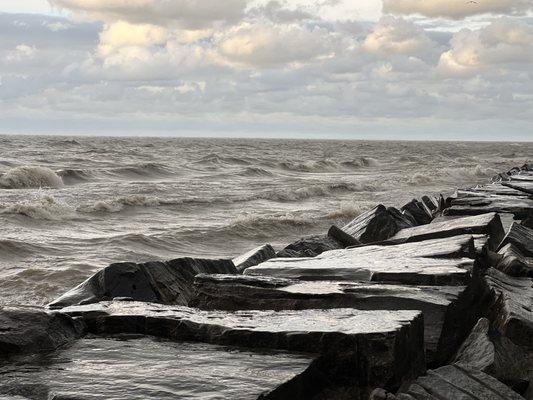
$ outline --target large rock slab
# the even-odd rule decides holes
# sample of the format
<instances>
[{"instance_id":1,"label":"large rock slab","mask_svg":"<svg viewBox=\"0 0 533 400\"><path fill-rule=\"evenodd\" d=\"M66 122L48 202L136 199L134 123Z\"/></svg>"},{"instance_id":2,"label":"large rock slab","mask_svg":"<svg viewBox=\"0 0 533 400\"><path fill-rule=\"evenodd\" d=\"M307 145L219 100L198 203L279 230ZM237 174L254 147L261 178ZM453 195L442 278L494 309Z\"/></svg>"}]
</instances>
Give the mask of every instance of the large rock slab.
<instances>
[{"instance_id":1,"label":"large rock slab","mask_svg":"<svg viewBox=\"0 0 533 400\"><path fill-rule=\"evenodd\" d=\"M529 278L518 278L509 276L491 267L487 272L485 276L481 278L481 305L483 312L491 322L492 325L501 335L506 337L516 345L527 349L533 352L533 343L531 339L533 335L533 279Z\"/></svg>"},{"instance_id":2,"label":"large rock slab","mask_svg":"<svg viewBox=\"0 0 533 400\"><path fill-rule=\"evenodd\" d=\"M426 353L431 363L436 353L449 357L448 348L438 350L439 339L443 344L451 341L440 336L448 334L442 330L445 318L461 319L464 314L452 312L447 318L448 310L456 310L461 295L465 294L466 286L407 286L354 282L318 281L299 281L265 276L199 275L195 278L196 298L189 304L195 307L212 310L285 310L351 308L362 310L421 310L424 315Z\"/></svg>"},{"instance_id":3,"label":"large rock slab","mask_svg":"<svg viewBox=\"0 0 533 400\"><path fill-rule=\"evenodd\" d=\"M51 351L63 346L80 337L84 331L84 323L74 320L70 317L62 314L47 312L37 307L0 307L0 359L20 354L35 353Z\"/></svg>"},{"instance_id":4,"label":"large rock slab","mask_svg":"<svg viewBox=\"0 0 533 400\"><path fill-rule=\"evenodd\" d=\"M395 208L386 208L383 204L378 206L360 215L342 228L343 231L352 236L360 242L365 244L383 241L393 236L402 229L416 225L415 221L407 217Z\"/></svg>"},{"instance_id":5,"label":"large rock slab","mask_svg":"<svg viewBox=\"0 0 533 400\"><path fill-rule=\"evenodd\" d=\"M501 242L500 249L509 244L514 245L523 255L528 256L533 256L533 230L523 225L514 222L505 237Z\"/></svg>"},{"instance_id":6,"label":"large rock slab","mask_svg":"<svg viewBox=\"0 0 533 400\"><path fill-rule=\"evenodd\" d=\"M523 397L518 394L508 387L491 376L480 371L458 365L448 365L435 370L428 371L427 375L420 377L407 389L397 396L397 400L523 400Z\"/></svg>"},{"instance_id":7,"label":"large rock slab","mask_svg":"<svg viewBox=\"0 0 533 400\"><path fill-rule=\"evenodd\" d=\"M401 207L402 212L411 216L415 221L417 225L422 225L429 224L433 219L433 215L431 211L424 202L421 202L414 198L413 200Z\"/></svg>"},{"instance_id":8,"label":"large rock slab","mask_svg":"<svg viewBox=\"0 0 533 400\"><path fill-rule=\"evenodd\" d=\"M498 246L505 234L500 218L495 212L485 214L461 218L443 219L425 225L404 229L397 233L391 240L410 242L417 242L432 239L442 238L467 234L481 234L489 236L489 244L493 249Z\"/></svg>"},{"instance_id":9,"label":"large rock slab","mask_svg":"<svg viewBox=\"0 0 533 400\"><path fill-rule=\"evenodd\" d=\"M186 304L193 294L192 284L195 276L200 273L237 273L232 260L219 260L184 258L163 262L151 262L139 264L133 263L120 263L112 264L97 273L75 288L71 290L48 305L51 309L57 309L72 305L78 305L98 302L115 298L127 298L139 301L153 302L167 304Z\"/></svg>"},{"instance_id":10,"label":"large rock slab","mask_svg":"<svg viewBox=\"0 0 533 400\"><path fill-rule=\"evenodd\" d=\"M533 178L530 180L513 180L509 182L503 182L502 185L506 186L513 189L523 192L529 195L533 195Z\"/></svg>"},{"instance_id":11,"label":"large rock slab","mask_svg":"<svg viewBox=\"0 0 533 400\"><path fill-rule=\"evenodd\" d=\"M533 277L533 259L524 256L520 250L512 243L508 243L500 249L495 257L494 267L505 274L516 277Z\"/></svg>"},{"instance_id":12,"label":"large rock slab","mask_svg":"<svg viewBox=\"0 0 533 400\"><path fill-rule=\"evenodd\" d=\"M454 285L467 283L476 255L473 236L463 235L449 238L430 240L417 243L408 243L396 245L376 245L326 252L314 258L274 259L250 268L245 271L245 275L263 275L294 279L309 280L344 280L367 281L427 285Z\"/></svg>"},{"instance_id":13,"label":"large rock slab","mask_svg":"<svg viewBox=\"0 0 533 400\"><path fill-rule=\"evenodd\" d=\"M274 249L271 245L267 244L256 248L242 255L237 257L232 260L236 268L237 272L241 273L247 268L257 265L262 262L266 261L272 258L276 257L276 253Z\"/></svg>"},{"instance_id":14,"label":"large rock slab","mask_svg":"<svg viewBox=\"0 0 533 400\"><path fill-rule=\"evenodd\" d=\"M334 359L336 354L351 354L354 361L345 373L352 377L356 377L358 390L367 395L372 387L383 385L388 388L398 388L404 380L422 372L425 368L423 344L423 318L419 311L366 311L347 309L289 311L261 311L253 310L232 312L216 311L203 311L186 307L134 302L119 302L115 301L83 306L73 306L61 310L69 315L82 317L92 333L99 334L134 333L181 341L185 340L252 348L277 349L301 352L326 354ZM320 392L326 388L316 387L315 391ZM365 397L353 397L361 400Z\"/></svg>"},{"instance_id":15,"label":"large rock slab","mask_svg":"<svg viewBox=\"0 0 533 400\"><path fill-rule=\"evenodd\" d=\"M527 351L523 348L516 345L507 338L503 336L495 334L492 330L488 319L482 318L478 322L453 359L454 363L470 368L485 372L518 391L522 388L527 387L529 382L529 375L533 370L533 353Z\"/></svg>"},{"instance_id":16,"label":"large rock slab","mask_svg":"<svg viewBox=\"0 0 533 400\"><path fill-rule=\"evenodd\" d=\"M458 192L458 197L451 199L451 206L443 211L445 215L474 215L483 214L491 212L504 213L513 213L516 219L521 219L526 217L533 209L533 200L525 196L493 195L465 196L461 196Z\"/></svg>"}]
</instances>

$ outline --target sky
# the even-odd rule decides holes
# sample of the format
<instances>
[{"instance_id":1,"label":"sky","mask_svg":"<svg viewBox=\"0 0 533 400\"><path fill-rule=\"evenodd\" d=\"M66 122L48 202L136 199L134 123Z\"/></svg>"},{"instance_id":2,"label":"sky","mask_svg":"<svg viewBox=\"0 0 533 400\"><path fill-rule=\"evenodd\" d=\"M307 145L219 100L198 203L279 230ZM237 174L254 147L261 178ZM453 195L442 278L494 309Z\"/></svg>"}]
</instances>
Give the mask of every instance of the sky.
<instances>
[{"instance_id":1,"label":"sky","mask_svg":"<svg viewBox=\"0 0 533 400\"><path fill-rule=\"evenodd\" d=\"M533 0L265 0L0 0L0 134L49 134L148 135L431 140L533 140Z\"/></svg>"}]
</instances>

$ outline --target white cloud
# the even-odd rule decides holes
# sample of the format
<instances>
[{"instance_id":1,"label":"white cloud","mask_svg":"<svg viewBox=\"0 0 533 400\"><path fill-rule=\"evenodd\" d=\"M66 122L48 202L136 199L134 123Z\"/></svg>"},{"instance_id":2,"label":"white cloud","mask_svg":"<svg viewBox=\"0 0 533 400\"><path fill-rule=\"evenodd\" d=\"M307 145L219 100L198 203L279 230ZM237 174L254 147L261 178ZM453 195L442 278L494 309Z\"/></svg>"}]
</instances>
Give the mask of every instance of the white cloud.
<instances>
[{"instance_id":1,"label":"white cloud","mask_svg":"<svg viewBox=\"0 0 533 400\"><path fill-rule=\"evenodd\" d=\"M426 52L436 45L429 39L424 30L413 23L407 20L390 17L383 17L377 25L372 33L367 36L363 47L370 52L386 56L392 53L396 54L413 55Z\"/></svg>"},{"instance_id":2,"label":"white cloud","mask_svg":"<svg viewBox=\"0 0 533 400\"><path fill-rule=\"evenodd\" d=\"M383 0L383 12L388 13L405 15L416 14L420 14L427 17L442 17L456 19L461 19L469 16L485 14L523 15L530 11L533 11L533 2L530 0L481 0L473 2L465 0Z\"/></svg>"},{"instance_id":3,"label":"white cloud","mask_svg":"<svg viewBox=\"0 0 533 400\"><path fill-rule=\"evenodd\" d=\"M25 44L21 44L16 46L13 50L9 51L6 56L6 61L10 63L17 63L26 61L31 60L36 56L37 50L34 46L30 46Z\"/></svg>"},{"instance_id":4,"label":"white cloud","mask_svg":"<svg viewBox=\"0 0 533 400\"><path fill-rule=\"evenodd\" d=\"M135 0L49 0L54 6L76 12L82 16L95 20L113 21L120 20L125 20L132 23L143 23L168 26L179 26L189 29L199 29L211 26L216 22L227 23L235 22L243 17L246 6L246 0Z\"/></svg>"},{"instance_id":5,"label":"white cloud","mask_svg":"<svg viewBox=\"0 0 533 400\"><path fill-rule=\"evenodd\" d=\"M117 21L106 26L100 36L100 44L99 51L102 56L108 55L118 48L132 46L138 46L145 47L165 43L168 36L168 32L166 28L148 24L133 24L123 21Z\"/></svg>"}]
</instances>

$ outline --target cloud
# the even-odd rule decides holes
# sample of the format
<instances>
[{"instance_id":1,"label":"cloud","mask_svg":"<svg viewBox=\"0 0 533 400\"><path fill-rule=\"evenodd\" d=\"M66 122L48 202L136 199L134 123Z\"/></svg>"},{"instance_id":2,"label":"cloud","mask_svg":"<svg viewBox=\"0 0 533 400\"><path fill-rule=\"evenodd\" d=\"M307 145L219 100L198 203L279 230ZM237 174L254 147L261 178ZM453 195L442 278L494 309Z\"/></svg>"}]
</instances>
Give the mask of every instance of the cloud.
<instances>
[{"instance_id":1,"label":"cloud","mask_svg":"<svg viewBox=\"0 0 533 400\"><path fill-rule=\"evenodd\" d=\"M400 15L420 14L429 18L441 17L455 19L461 19L470 16L483 14L523 15L530 11L533 11L533 2L530 0L481 0L474 2L470 2L466 0L383 0L383 12Z\"/></svg>"},{"instance_id":2,"label":"cloud","mask_svg":"<svg viewBox=\"0 0 533 400\"><path fill-rule=\"evenodd\" d=\"M165 43L168 37L168 30L162 27L148 24L133 24L123 21L119 21L107 25L100 36L100 41L99 52L103 57L113 52L116 48L132 46L138 46L145 47Z\"/></svg>"},{"instance_id":3,"label":"cloud","mask_svg":"<svg viewBox=\"0 0 533 400\"><path fill-rule=\"evenodd\" d=\"M439 63L440 70L450 75L463 76L471 76L491 66L506 66L511 69L521 69L520 64L523 64L526 69L530 68L533 61L533 26L508 18L499 18L486 27L478 30L463 30L454 35L451 41L451 48L442 54Z\"/></svg>"},{"instance_id":4,"label":"cloud","mask_svg":"<svg viewBox=\"0 0 533 400\"><path fill-rule=\"evenodd\" d=\"M390 17L383 17L370 34L365 39L363 47L369 52L386 56L392 53L396 54L415 55L427 51L435 45L429 38L424 30L413 23L407 20Z\"/></svg>"},{"instance_id":5,"label":"cloud","mask_svg":"<svg viewBox=\"0 0 533 400\"><path fill-rule=\"evenodd\" d=\"M79 15L94 20L112 21L121 20L136 23L169 26L178 26L189 29L200 29L212 26L215 23L229 23L238 21L243 17L246 6L246 0L114 0L49 0L51 4L62 9L67 9L75 12Z\"/></svg>"},{"instance_id":6,"label":"cloud","mask_svg":"<svg viewBox=\"0 0 533 400\"><path fill-rule=\"evenodd\" d=\"M225 32L219 39L220 53L230 62L251 67L264 68L293 63L304 63L319 57L326 57L333 54L336 50L338 45L337 37L323 28L316 26L304 26L296 24L290 24L276 25L271 23L261 22L259 23L244 23Z\"/></svg>"},{"instance_id":7,"label":"cloud","mask_svg":"<svg viewBox=\"0 0 533 400\"><path fill-rule=\"evenodd\" d=\"M29 60L32 60L36 56L37 50L34 46L29 46L25 44L21 44L16 46L13 50L8 52L6 56L6 61L9 63L17 63Z\"/></svg>"}]
</instances>

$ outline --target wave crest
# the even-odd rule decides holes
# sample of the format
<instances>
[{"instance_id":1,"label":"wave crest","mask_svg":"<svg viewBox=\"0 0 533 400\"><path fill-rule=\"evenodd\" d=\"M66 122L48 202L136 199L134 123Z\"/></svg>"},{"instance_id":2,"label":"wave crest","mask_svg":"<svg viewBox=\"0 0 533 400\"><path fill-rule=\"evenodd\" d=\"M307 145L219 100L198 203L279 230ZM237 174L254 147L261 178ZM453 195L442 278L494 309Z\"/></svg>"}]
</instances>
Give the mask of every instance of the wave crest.
<instances>
[{"instance_id":1,"label":"wave crest","mask_svg":"<svg viewBox=\"0 0 533 400\"><path fill-rule=\"evenodd\" d=\"M75 210L65 203L58 201L52 196L45 195L38 199L33 201L28 201L6 205L7 204L0 204L0 214L9 215L22 215L33 219L56 220L61 220L67 218L72 218L75 214Z\"/></svg>"},{"instance_id":2,"label":"wave crest","mask_svg":"<svg viewBox=\"0 0 533 400\"><path fill-rule=\"evenodd\" d=\"M20 166L8 170L5 174L0 177L0 186L9 189L34 188L57 188L63 186L63 182L62 178L49 168L37 166Z\"/></svg>"},{"instance_id":3,"label":"wave crest","mask_svg":"<svg viewBox=\"0 0 533 400\"><path fill-rule=\"evenodd\" d=\"M87 213L107 212L111 213L120 212L126 207L131 206L153 207L161 205L163 203L156 197L140 195L134 195L132 196L117 197L107 200L98 201L93 204L78 207L77 211Z\"/></svg>"}]
</instances>

